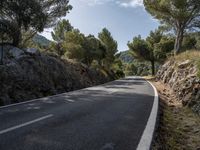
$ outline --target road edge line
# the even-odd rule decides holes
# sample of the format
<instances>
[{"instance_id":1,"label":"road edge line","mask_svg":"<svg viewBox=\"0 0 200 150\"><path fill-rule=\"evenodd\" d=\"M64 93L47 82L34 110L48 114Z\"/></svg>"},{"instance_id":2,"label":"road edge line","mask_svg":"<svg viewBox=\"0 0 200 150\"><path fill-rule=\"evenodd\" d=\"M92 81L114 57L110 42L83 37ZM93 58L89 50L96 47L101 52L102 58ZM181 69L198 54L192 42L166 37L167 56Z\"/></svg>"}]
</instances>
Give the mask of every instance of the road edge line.
<instances>
[{"instance_id":1,"label":"road edge line","mask_svg":"<svg viewBox=\"0 0 200 150\"><path fill-rule=\"evenodd\" d=\"M159 98L158 93L156 88L151 82L147 81L153 88L154 90L154 102L152 108L151 113L148 119L148 122L147 123L144 131L141 138L136 150L150 150L152 142L153 139L156 126L157 119L159 106Z\"/></svg>"}]
</instances>

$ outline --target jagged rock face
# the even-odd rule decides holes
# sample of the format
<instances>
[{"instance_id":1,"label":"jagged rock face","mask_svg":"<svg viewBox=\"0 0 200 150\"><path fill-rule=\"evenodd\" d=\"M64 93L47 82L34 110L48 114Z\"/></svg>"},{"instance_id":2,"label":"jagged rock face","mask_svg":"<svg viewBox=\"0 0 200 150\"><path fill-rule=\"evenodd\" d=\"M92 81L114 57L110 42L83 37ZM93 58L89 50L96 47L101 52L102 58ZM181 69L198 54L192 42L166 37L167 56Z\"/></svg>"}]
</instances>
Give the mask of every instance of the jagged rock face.
<instances>
[{"instance_id":1,"label":"jagged rock face","mask_svg":"<svg viewBox=\"0 0 200 150\"><path fill-rule=\"evenodd\" d=\"M198 76L197 75L197 68L194 62L187 60L183 62L176 62L176 60L170 60L164 64L158 72L157 75L157 80L159 80L166 84L168 84L172 89L175 93L177 97L181 102L182 100L183 105L192 107L192 109L200 114L200 80Z\"/></svg>"},{"instance_id":2,"label":"jagged rock face","mask_svg":"<svg viewBox=\"0 0 200 150\"><path fill-rule=\"evenodd\" d=\"M78 89L95 85L107 82L111 80L110 78L105 76L104 74L99 71L89 68L79 63L71 63L66 60L62 60L48 55L38 53L32 54L34 53L24 53L17 55L21 57L14 57L4 60L4 65L0 66L0 105L8 104L27 100L42 97L61 93Z\"/></svg>"}]
</instances>

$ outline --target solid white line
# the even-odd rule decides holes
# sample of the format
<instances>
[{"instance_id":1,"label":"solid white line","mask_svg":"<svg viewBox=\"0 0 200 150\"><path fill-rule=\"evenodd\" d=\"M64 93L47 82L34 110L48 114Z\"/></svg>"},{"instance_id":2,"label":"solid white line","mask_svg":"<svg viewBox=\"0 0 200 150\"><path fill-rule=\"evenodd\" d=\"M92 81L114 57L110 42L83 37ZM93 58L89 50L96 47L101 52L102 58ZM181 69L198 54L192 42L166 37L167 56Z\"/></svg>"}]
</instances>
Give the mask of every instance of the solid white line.
<instances>
[{"instance_id":1,"label":"solid white line","mask_svg":"<svg viewBox=\"0 0 200 150\"><path fill-rule=\"evenodd\" d=\"M157 118L158 112L158 108L159 102L158 93L155 87L151 82L147 81L147 82L153 87L155 96L154 97L154 101L150 116L148 120L147 124L144 131L139 143L137 147L137 150L148 150L150 149L153 137L153 136L155 129Z\"/></svg>"},{"instance_id":2,"label":"solid white line","mask_svg":"<svg viewBox=\"0 0 200 150\"><path fill-rule=\"evenodd\" d=\"M71 102L75 102L75 100L69 99L65 99L66 101Z\"/></svg>"},{"instance_id":3,"label":"solid white line","mask_svg":"<svg viewBox=\"0 0 200 150\"><path fill-rule=\"evenodd\" d=\"M0 130L0 135L1 135L8 132L15 130L19 128L21 128L25 126L27 126L34 123L38 122L45 119L49 118L53 116L51 113L50 115L49 115L42 117L36 119L22 124L8 128L9 129L5 129L1 131Z\"/></svg>"}]
</instances>

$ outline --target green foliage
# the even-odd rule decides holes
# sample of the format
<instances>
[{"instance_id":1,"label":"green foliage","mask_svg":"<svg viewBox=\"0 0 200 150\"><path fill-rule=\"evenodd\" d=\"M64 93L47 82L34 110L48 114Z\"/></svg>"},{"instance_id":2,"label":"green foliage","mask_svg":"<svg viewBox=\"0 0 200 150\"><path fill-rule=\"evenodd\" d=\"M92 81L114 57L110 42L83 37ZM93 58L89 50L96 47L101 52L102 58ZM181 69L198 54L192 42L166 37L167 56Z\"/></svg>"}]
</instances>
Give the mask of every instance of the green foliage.
<instances>
[{"instance_id":1,"label":"green foliage","mask_svg":"<svg viewBox=\"0 0 200 150\"><path fill-rule=\"evenodd\" d=\"M151 70L151 64L148 62L143 62L136 60L135 60L131 63L124 64L124 71L127 77L128 76L133 76L131 75L138 76L146 76L150 74Z\"/></svg>"},{"instance_id":2,"label":"green foliage","mask_svg":"<svg viewBox=\"0 0 200 150\"><path fill-rule=\"evenodd\" d=\"M172 36L163 36L160 41L159 43L155 44L155 56L157 60L162 62L166 59L168 54L169 54L173 51L175 40Z\"/></svg>"},{"instance_id":3,"label":"green foliage","mask_svg":"<svg viewBox=\"0 0 200 150\"><path fill-rule=\"evenodd\" d=\"M137 71L138 69L135 65L134 63L129 63L131 64L126 64L125 67L125 72L126 76L128 76L137 75Z\"/></svg>"},{"instance_id":4,"label":"green foliage","mask_svg":"<svg viewBox=\"0 0 200 150\"><path fill-rule=\"evenodd\" d=\"M51 43L48 49L49 52L54 53L60 57L65 56L63 55L67 52L66 51L63 47L62 43L51 42Z\"/></svg>"},{"instance_id":5,"label":"green foliage","mask_svg":"<svg viewBox=\"0 0 200 150\"><path fill-rule=\"evenodd\" d=\"M199 0L144 0L144 4L147 11L153 16L157 19L160 20L161 24L165 24L164 25L169 27L174 30L176 35L176 39L174 47L177 53L178 51L179 53L182 43L184 34L187 30L200 27L200 5Z\"/></svg>"},{"instance_id":6,"label":"green foliage","mask_svg":"<svg viewBox=\"0 0 200 150\"><path fill-rule=\"evenodd\" d=\"M168 35L163 35L163 34L162 30L158 29L159 30L151 31L149 35L146 39L142 39L141 36L135 37L134 37L132 42L128 42L128 46L134 57L140 60L149 61L151 64L152 75L156 74L155 73L155 63L164 61L167 57L167 53L171 52L173 49L174 42L174 38Z\"/></svg>"},{"instance_id":7,"label":"green foliage","mask_svg":"<svg viewBox=\"0 0 200 150\"><path fill-rule=\"evenodd\" d=\"M119 77L123 76L122 62L120 61L116 55L117 49L117 43L113 38L110 33L107 29L103 29L101 33L99 33L99 39L92 35L90 35L86 36L77 29L73 29L75 28L70 24L68 20L60 20L52 33L52 36L54 40L52 43L49 51L56 53L59 57L70 59L86 64L87 66L95 68L100 70L104 70L105 73L111 76L114 74L113 79L119 78Z\"/></svg>"},{"instance_id":8,"label":"green foliage","mask_svg":"<svg viewBox=\"0 0 200 150\"><path fill-rule=\"evenodd\" d=\"M99 39L105 47L106 49L106 55L104 60L104 64L108 69L111 66L115 59L115 54L116 54L118 50L117 49L118 46L116 41L113 38L110 32L105 28L99 33L99 36L98 34Z\"/></svg>"},{"instance_id":9,"label":"green foliage","mask_svg":"<svg viewBox=\"0 0 200 150\"><path fill-rule=\"evenodd\" d=\"M195 44L196 49L200 50L200 32L197 32L195 38L196 36L196 42L197 40L196 46Z\"/></svg>"},{"instance_id":10,"label":"green foliage","mask_svg":"<svg viewBox=\"0 0 200 150\"><path fill-rule=\"evenodd\" d=\"M64 19L58 22L56 27L54 27L53 32L51 32L52 37L54 41L59 42L61 42L65 40L65 33L73 30L74 29L72 25L70 24L69 20L66 20Z\"/></svg>"},{"instance_id":11,"label":"green foliage","mask_svg":"<svg viewBox=\"0 0 200 150\"><path fill-rule=\"evenodd\" d=\"M67 58L71 59L75 59L79 61L82 61L84 56L84 47L83 49L84 38L85 38L83 34L82 34L78 31L74 30L74 31L65 32L65 38L63 43L63 47L66 51L65 56L66 54Z\"/></svg>"},{"instance_id":12,"label":"green foliage","mask_svg":"<svg viewBox=\"0 0 200 150\"><path fill-rule=\"evenodd\" d=\"M135 57L139 59L141 59L149 61L153 59L151 50L149 48L147 42L143 39L142 39L140 35L138 37L134 37L132 42L128 42L128 46L129 48L132 52L134 56Z\"/></svg>"},{"instance_id":13,"label":"green foliage","mask_svg":"<svg viewBox=\"0 0 200 150\"><path fill-rule=\"evenodd\" d=\"M48 49L51 44L51 41L44 37L44 36L37 34L35 34L32 38L32 34L31 36L30 35L32 33L27 32L25 33L23 33L23 38L23 39L27 39L25 40L24 40L20 43L23 43L23 47L30 48L35 48L41 51L46 51L44 50ZM30 38L26 38L29 36L30 36L31 37ZM25 36L27 37L24 38L24 36Z\"/></svg>"},{"instance_id":14,"label":"green foliage","mask_svg":"<svg viewBox=\"0 0 200 150\"><path fill-rule=\"evenodd\" d=\"M93 61L97 61L98 65L102 65L102 61L105 57L106 50L104 46L95 36L91 35L90 35L86 37L85 36L85 40L83 44L84 50L85 48L84 58L83 62L88 65L90 65Z\"/></svg>"},{"instance_id":15,"label":"green foliage","mask_svg":"<svg viewBox=\"0 0 200 150\"><path fill-rule=\"evenodd\" d=\"M68 11L72 9L72 5L69 5L69 0L52 0L48 1L44 0L39 1L37 0L17 0L13 1L7 0L1 0L1 6L0 13L1 19L0 21L2 21L6 24L9 29L6 31L13 40L13 45L18 46L22 39L22 31L27 31L30 29L35 31L35 33L40 32L42 32L45 27L52 27L57 21L59 17L65 16Z\"/></svg>"},{"instance_id":16,"label":"green foliage","mask_svg":"<svg viewBox=\"0 0 200 150\"><path fill-rule=\"evenodd\" d=\"M196 36L189 35L189 34L185 36L183 40L183 46L182 46L184 50L191 49L195 49L197 42L196 38L194 37Z\"/></svg>"},{"instance_id":17,"label":"green foliage","mask_svg":"<svg viewBox=\"0 0 200 150\"><path fill-rule=\"evenodd\" d=\"M149 36L146 40L142 39L141 36L135 37L134 37L132 42L128 42L128 46L129 48L133 53L133 55L139 59L151 62L152 66L152 75L156 74L155 73L155 61L157 61L156 54L157 50L156 52L155 46L158 42L159 43L162 37L162 34L158 31L154 31L156 32L151 32Z\"/></svg>"}]
</instances>

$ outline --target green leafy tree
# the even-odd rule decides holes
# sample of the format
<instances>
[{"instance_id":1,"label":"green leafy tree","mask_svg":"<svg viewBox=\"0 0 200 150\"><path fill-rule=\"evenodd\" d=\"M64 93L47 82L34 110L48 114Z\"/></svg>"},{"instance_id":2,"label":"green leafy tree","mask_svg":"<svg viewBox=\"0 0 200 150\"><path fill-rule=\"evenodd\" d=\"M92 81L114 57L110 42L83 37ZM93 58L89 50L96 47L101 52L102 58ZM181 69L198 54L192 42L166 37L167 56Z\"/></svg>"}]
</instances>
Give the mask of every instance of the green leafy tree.
<instances>
[{"instance_id":1,"label":"green leafy tree","mask_svg":"<svg viewBox=\"0 0 200 150\"><path fill-rule=\"evenodd\" d=\"M99 39L98 39L94 36L92 35L90 35L86 37L84 45L85 53L85 61L88 66L95 60L98 63L99 67L102 67L102 62L106 55L106 48Z\"/></svg>"},{"instance_id":2,"label":"green leafy tree","mask_svg":"<svg viewBox=\"0 0 200 150\"><path fill-rule=\"evenodd\" d=\"M108 30L109 29L104 28L99 34L99 36L98 34L99 39L105 47L106 49L106 53L104 61L104 66L108 69L110 68L115 59L115 54L116 54L118 50L117 51L118 44L117 46L117 41L114 40L111 34Z\"/></svg>"},{"instance_id":3,"label":"green leafy tree","mask_svg":"<svg viewBox=\"0 0 200 150\"><path fill-rule=\"evenodd\" d=\"M195 36L196 35L188 34L183 38L183 46L182 46L184 50L192 49L196 49L196 47L197 41Z\"/></svg>"},{"instance_id":4,"label":"green leafy tree","mask_svg":"<svg viewBox=\"0 0 200 150\"><path fill-rule=\"evenodd\" d=\"M49 51L56 54L57 55L61 58L61 57L65 55L66 51L67 50L63 47L63 43L61 43L51 42L51 43L48 50Z\"/></svg>"},{"instance_id":5,"label":"green leafy tree","mask_svg":"<svg viewBox=\"0 0 200 150\"><path fill-rule=\"evenodd\" d=\"M133 63L129 63L131 64L126 64L125 67L125 73L127 76L136 75L137 75L138 67Z\"/></svg>"},{"instance_id":6,"label":"green leafy tree","mask_svg":"<svg viewBox=\"0 0 200 150\"><path fill-rule=\"evenodd\" d=\"M181 48L184 35L186 31L195 28L199 28L200 26L200 5L199 0L144 0L144 5L147 11L153 16L157 19L160 20L161 24L163 24L169 27L174 30L176 37L175 43L174 46L175 53L179 52Z\"/></svg>"},{"instance_id":7,"label":"green leafy tree","mask_svg":"<svg viewBox=\"0 0 200 150\"><path fill-rule=\"evenodd\" d=\"M74 59L81 62L82 61L84 60L84 55L85 49L84 51L83 45L85 38L86 37L77 30L72 30L74 31L65 32L65 39L63 43L63 47L66 51L65 55L70 59Z\"/></svg>"},{"instance_id":8,"label":"green leafy tree","mask_svg":"<svg viewBox=\"0 0 200 150\"><path fill-rule=\"evenodd\" d=\"M75 31L77 30L75 29L74 28L70 23L69 20L67 20L63 19L63 20L58 21L57 25L54 27L53 32L51 32L52 37L54 41L54 42L51 43L50 50L51 52L55 52L57 54L61 57L65 55L66 51L66 47L63 46L63 43L67 41L66 38L67 36L64 35L68 32Z\"/></svg>"},{"instance_id":9,"label":"green leafy tree","mask_svg":"<svg viewBox=\"0 0 200 150\"><path fill-rule=\"evenodd\" d=\"M69 21L64 19L64 20L59 21L57 25L52 33L52 38L56 41L52 43L51 48L50 50L56 52L60 57L65 56L70 59L74 59L87 65L90 66L93 61L96 60L100 66L102 60L105 56L105 48L101 42L95 36L91 35L87 36L87 37L83 34L77 29L76 29L71 25Z\"/></svg>"},{"instance_id":10,"label":"green leafy tree","mask_svg":"<svg viewBox=\"0 0 200 150\"><path fill-rule=\"evenodd\" d=\"M65 33L73 30L75 28L70 24L69 20L62 19L64 20L59 21L56 26L56 28L55 26L52 33L51 31L51 33L53 40L57 42L58 43L63 42L65 39Z\"/></svg>"},{"instance_id":11,"label":"green leafy tree","mask_svg":"<svg viewBox=\"0 0 200 150\"><path fill-rule=\"evenodd\" d=\"M164 61L167 57L167 55L171 55L171 51L172 52L174 48L175 38L173 36L169 35L163 35L163 36L160 41L160 42L155 44L155 50L154 48L155 53L155 57L160 61Z\"/></svg>"},{"instance_id":12,"label":"green leafy tree","mask_svg":"<svg viewBox=\"0 0 200 150\"><path fill-rule=\"evenodd\" d=\"M33 37L37 32L42 32L44 28L48 28L54 26L59 18L66 15L67 12L73 8L70 4L69 6L69 0L39 0L41 1L35 0L17 0L13 1L9 0L1 0L0 11L0 21L5 22L9 29L8 31L10 36L12 37L13 41L12 40L13 45L18 46L22 39L22 31L27 31L30 29L34 31Z\"/></svg>"},{"instance_id":13,"label":"green leafy tree","mask_svg":"<svg viewBox=\"0 0 200 150\"><path fill-rule=\"evenodd\" d=\"M137 36L139 37L134 37L132 42L128 42L128 46L129 48L132 52L135 57L142 60L149 61L151 63L152 69L152 75L155 75L155 62L156 60L154 52L154 44L152 43L149 43L145 40L140 37L142 36ZM148 37L147 39L151 42L152 39L152 42L155 40L153 36L155 34L152 32L151 31L152 37Z\"/></svg>"}]
</instances>

